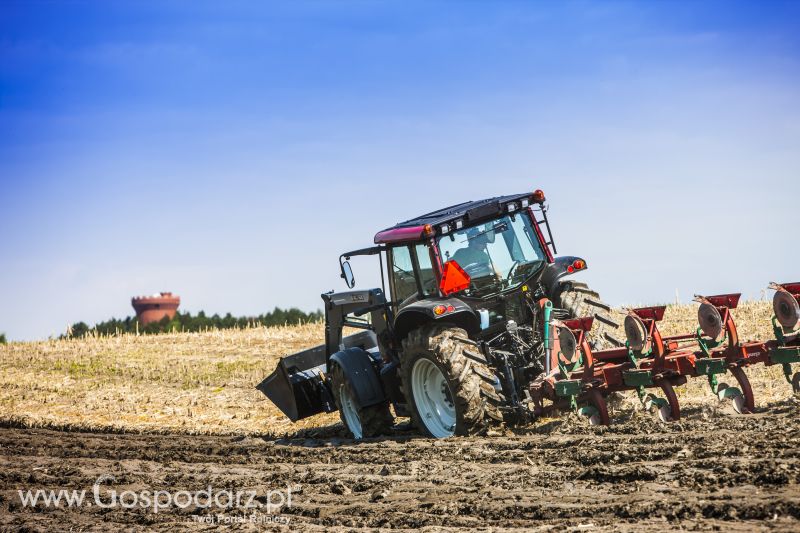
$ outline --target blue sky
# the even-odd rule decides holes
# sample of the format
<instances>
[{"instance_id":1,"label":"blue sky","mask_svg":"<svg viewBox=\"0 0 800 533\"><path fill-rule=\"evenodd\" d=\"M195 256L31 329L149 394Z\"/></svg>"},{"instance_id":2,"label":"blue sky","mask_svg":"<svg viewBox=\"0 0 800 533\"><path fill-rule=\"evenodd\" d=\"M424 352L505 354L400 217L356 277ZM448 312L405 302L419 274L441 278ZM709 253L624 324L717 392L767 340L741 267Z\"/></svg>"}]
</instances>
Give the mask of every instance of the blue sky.
<instances>
[{"instance_id":1,"label":"blue sky","mask_svg":"<svg viewBox=\"0 0 800 533\"><path fill-rule=\"evenodd\" d=\"M343 288L336 265L339 252L371 244L375 231L418 214L460 201L542 188L548 195L559 252L586 257L590 269L582 276L615 305L689 300L692 294L741 291L756 298L769 281L800 280L797 239L800 160L800 3L760 2L60 2L1 1L0 10L0 329L12 339L34 339L60 334L69 323L132 315L129 297L168 289L182 295L184 310L256 315L277 306L320 307L320 292ZM361 287L375 280L373 263L354 264Z\"/></svg>"}]
</instances>

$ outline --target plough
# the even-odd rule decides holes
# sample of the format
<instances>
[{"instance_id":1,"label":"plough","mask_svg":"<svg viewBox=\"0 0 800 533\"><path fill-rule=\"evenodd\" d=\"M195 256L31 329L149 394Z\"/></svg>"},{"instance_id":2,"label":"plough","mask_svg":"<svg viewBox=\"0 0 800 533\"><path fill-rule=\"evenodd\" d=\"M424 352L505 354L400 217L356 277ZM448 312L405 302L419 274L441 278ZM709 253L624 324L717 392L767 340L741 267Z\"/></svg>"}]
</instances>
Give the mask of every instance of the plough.
<instances>
[{"instance_id":1,"label":"plough","mask_svg":"<svg viewBox=\"0 0 800 533\"><path fill-rule=\"evenodd\" d=\"M694 297L698 304L698 326L695 332L665 337L659 331L657 323L663 319L666 306L644 307L630 310L624 320L625 346L593 352L587 339L593 323L591 318L551 321L552 328L549 371L542 378L531 384L530 393L537 413L541 414L552 408L572 408L588 418L592 424L610 424L606 399L613 392L635 390L643 406L665 422L680 420L680 404L673 387L686 383L688 378L706 378L711 390L720 400L729 401L737 413L746 414L755 411L754 394L745 370L755 364L782 365L784 375L794 392L800 392L800 372L792 373L792 364L800 362L800 283L771 283L769 288L774 290L772 324L775 338L765 341L741 342L732 312L739 305L740 293ZM729 385L719 379L729 374L735 379L737 386ZM552 402L546 407L544 400Z\"/></svg>"}]
</instances>

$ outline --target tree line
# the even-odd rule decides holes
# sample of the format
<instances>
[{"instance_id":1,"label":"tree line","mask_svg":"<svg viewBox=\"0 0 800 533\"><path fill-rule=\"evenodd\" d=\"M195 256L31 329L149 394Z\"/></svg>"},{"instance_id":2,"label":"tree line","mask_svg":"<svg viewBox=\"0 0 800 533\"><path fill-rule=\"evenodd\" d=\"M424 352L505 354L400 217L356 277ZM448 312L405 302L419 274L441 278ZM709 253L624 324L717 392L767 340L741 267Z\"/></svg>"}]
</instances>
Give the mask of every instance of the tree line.
<instances>
[{"instance_id":1,"label":"tree line","mask_svg":"<svg viewBox=\"0 0 800 533\"><path fill-rule=\"evenodd\" d=\"M155 334L176 331L195 332L213 329L231 329L258 326L268 327L301 324L320 321L323 317L323 313L319 310L307 313L297 308L283 309L277 307L272 311L256 316L234 317L230 312L222 316L215 314L208 317L205 312L199 311L195 316L188 312L182 313L178 311L172 319L165 317L159 322L150 323L145 326L141 325L136 317L129 316L124 319L113 318L96 324L92 327L82 321L74 324L59 338L82 337L91 332L95 332L100 335L115 335L125 333L136 333Z\"/></svg>"}]
</instances>

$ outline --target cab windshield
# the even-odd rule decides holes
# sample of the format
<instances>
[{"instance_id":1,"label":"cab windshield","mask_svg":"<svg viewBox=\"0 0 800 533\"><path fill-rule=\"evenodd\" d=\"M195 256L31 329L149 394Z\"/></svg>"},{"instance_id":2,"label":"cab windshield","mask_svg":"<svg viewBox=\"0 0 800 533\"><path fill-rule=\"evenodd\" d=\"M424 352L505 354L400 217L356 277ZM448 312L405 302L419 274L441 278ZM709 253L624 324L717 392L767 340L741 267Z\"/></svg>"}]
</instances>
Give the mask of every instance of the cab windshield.
<instances>
[{"instance_id":1,"label":"cab windshield","mask_svg":"<svg viewBox=\"0 0 800 533\"><path fill-rule=\"evenodd\" d=\"M523 213L507 215L501 218L457 231L440 237L438 244L443 263L452 260L468 273L471 279L470 287L463 293L472 296L484 296L520 285L525 279L540 268L545 262L545 255L538 240L530 218Z\"/></svg>"}]
</instances>

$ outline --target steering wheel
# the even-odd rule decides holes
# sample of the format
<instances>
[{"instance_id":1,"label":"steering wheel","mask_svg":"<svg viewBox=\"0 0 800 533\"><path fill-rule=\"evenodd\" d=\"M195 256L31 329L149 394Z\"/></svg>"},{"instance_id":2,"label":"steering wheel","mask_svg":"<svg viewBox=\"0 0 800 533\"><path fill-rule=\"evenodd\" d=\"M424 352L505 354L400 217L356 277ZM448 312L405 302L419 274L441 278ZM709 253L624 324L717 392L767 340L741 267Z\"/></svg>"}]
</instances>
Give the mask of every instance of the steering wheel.
<instances>
[{"instance_id":1,"label":"steering wheel","mask_svg":"<svg viewBox=\"0 0 800 533\"><path fill-rule=\"evenodd\" d=\"M510 285L512 278L513 280L513 275L518 266L520 266L521 262L520 260L515 260L510 268L505 280L506 284Z\"/></svg>"},{"instance_id":2,"label":"steering wheel","mask_svg":"<svg viewBox=\"0 0 800 533\"><path fill-rule=\"evenodd\" d=\"M475 262L468 264L463 267L463 270L469 273L470 271L474 272L479 270L481 267L485 268L487 264L480 262Z\"/></svg>"},{"instance_id":3,"label":"steering wheel","mask_svg":"<svg viewBox=\"0 0 800 533\"><path fill-rule=\"evenodd\" d=\"M465 265L463 268L467 273L472 275L479 274L481 270L484 270L499 280L499 279L503 279L501 275L497 273L491 265L483 262L476 262Z\"/></svg>"}]
</instances>

